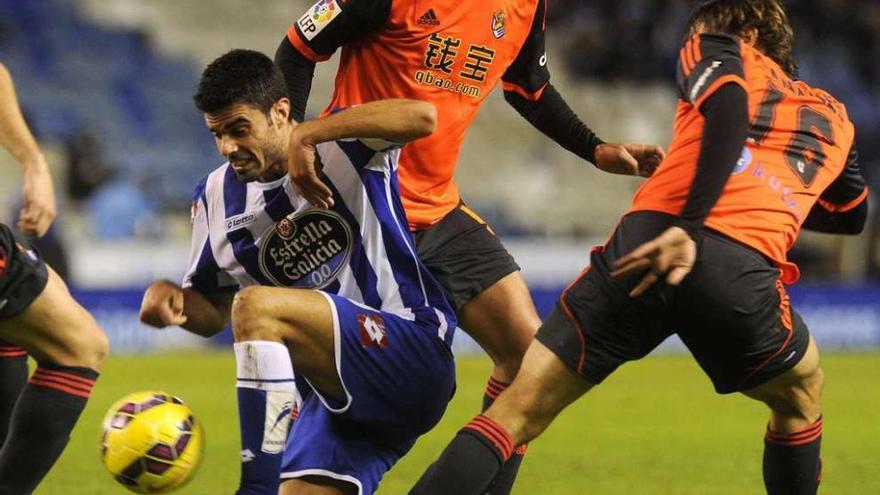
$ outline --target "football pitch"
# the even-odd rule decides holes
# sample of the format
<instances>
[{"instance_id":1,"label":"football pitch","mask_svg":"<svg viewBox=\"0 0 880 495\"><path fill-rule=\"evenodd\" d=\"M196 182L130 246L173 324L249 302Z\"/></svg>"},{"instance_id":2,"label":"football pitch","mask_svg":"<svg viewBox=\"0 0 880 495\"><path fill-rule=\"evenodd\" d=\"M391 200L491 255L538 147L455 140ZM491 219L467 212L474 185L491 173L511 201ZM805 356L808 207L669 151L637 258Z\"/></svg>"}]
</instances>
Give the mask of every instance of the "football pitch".
<instances>
[{"instance_id":1,"label":"football pitch","mask_svg":"<svg viewBox=\"0 0 880 495\"><path fill-rule=\"evenodd\" d=\"M762 437L767 414L763 405L738 396L716 396L708 381L688 356L657 356L626 366L566 411L539 440L530 446L514 493L550 495L600 494L726 495L763 493L761 474ZM107 363L89 404L61 460L35 493L39 495L96 495L128 493L106 473L100 461L98 444L101 416L115 399L136 390L161 389L185 398L205 427L207 445L205 459L193 482L177 493L196 495L233 494L238 478L238 432L234 384L234 360L231 352L216 352L114 357ZM825 475L820 492L826 494L880 493L877 461L880 455L880 356L876 353L829 354L822 356L826 373L824 453ZM442 422L418 444L384 479L380 495L403 495L459 428L476 413L491 363L479 356L458 359L458 391Z\"/></svg>"}]
</instances>

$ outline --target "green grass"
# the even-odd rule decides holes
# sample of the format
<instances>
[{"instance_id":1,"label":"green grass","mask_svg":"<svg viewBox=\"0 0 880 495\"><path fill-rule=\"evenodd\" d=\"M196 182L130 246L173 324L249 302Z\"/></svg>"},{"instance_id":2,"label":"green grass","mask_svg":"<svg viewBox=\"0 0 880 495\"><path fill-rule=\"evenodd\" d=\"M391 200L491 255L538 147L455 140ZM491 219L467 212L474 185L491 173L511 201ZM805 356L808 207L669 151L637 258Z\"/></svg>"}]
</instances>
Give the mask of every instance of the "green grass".
<instances>
[{"instance_id":1,"label":"green grass","mask_svg":"<svg viewBox=\"0 0 880 495\"><path fill-rule=\"evenodd\" d=\"M707 379L688 356L660 356L623 367L606 382L564 412L544 435L531 446L514 493L558 495L591 493L600 494L726 495L763 493L760 461L763 431L767 416L764 406L739 396L715 396ZM203 421L207 437L206 458L194 481L180 494L231 494L238 483L238 441L232 353L181 354L111 358L64 455L36 493L40 495L93 495L125 493L104 470L98 458L99 423L106 408L118 397L136 390L163 389L185 398ZM826 469L821 494L880 493L880 477L876 473L880 447L880 357L876 354L831 354L822 356L826 372L824 458ZM380 495L403 494L460 427L476 413L490 364L483 358L459 359L459 389L442 423L428 435L386 476Z\"/></svg>"}]
</instances>

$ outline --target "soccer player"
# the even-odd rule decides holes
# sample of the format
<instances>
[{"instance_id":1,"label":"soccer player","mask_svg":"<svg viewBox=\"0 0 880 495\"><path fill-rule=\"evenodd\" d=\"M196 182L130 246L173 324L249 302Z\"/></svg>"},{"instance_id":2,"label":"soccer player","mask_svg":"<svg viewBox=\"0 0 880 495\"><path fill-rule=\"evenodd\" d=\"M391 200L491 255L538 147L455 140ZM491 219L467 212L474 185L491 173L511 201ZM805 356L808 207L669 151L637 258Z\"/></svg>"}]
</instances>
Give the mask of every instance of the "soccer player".
<instances>
[{"instance_id":1,"label":"soccer player","mask_svg":"<svg viewBox=\"0 0 880 495\"><path fill-rule=\"evenodd\" d=\"M0 447L0 495L27 495L33 491L60 455L67 443L69 435L86 403L108 350L107 339L93 318L72 298L63 282L20 237L4 224L0 224ZM49 168L19 109L12 79L6 67L0 64L0 143L21 165L24 177L23 191L24 203L18 222L19 229L27 235L43 236L56 215L55 197ZM37 369L28 381L27 354L37 360Z\"/></svg>"},{"instance_id":2,"label":"soccer player","mask_svg":"<svg viewBox=\"0 0 880 495\"><path fill-rule=\"evenodd\" d=\"M454 390L454 364L450 346L457 320L440 287L417 257L399 198L396 170L400 144L431 134L437 117L431 104L410 100L381 100L350 108L317 120L298 124L290 119L290 105L283 76L270 58L254 51L234 50L212 62L204 72L194 99L227 162L208 175L194 193L192 259L182 287L161 280L148 287L141 310L142 320L154 326L180 325L196 334L211 335L220 331L231 317L235 343L242 442L242 479L238 494L278 494L280 477L286 480L280 493L341 494L373 494L381 477L441 416ZM287 172L288 155L293 162L319 162L321 177L334 191L331 209L313 209L295 189ZM299 411L285 449L290 411ZM295 399L294 370L302 404Z\"/></svg>"},{"instance_id":3,"label":"soccer player","mask_svg":"<svg viewBox=\"0 0 880 495\"><path fill-rule=\"evenodd\" d=\"M579 119L551 84L544 44L547 0L483 1L438 0L320 0L290 27L276 54L276 61L285 74L295 115L300 117L304 114L315 64L328 59L339 46L342 50L333 97L323 113L382 98L412 98L432 102L438 109L437 132L404 148L400 160L400 187L410 228L415 234L418 255L442 285L456 310L460 324L489 354L495 365L484 396L484 408L512 381L540 322L519 269L490 226L463 202L453 179L458 156L466 131L486 97L501 83L506 100L532 125L568 150L607 172L649 176L663 155L657 146L605 144ZM303 162L293 170L293 180L312 203L321 207L332 203L331 190L319 181L314 170ZM494 494L508 493L525 449L520 448L490 492Z\"/></svg>"},{"instance_id":4,"label":"soccer player","mask_svg":"<svg viewBox=\"0 0 880 495\"><path fill-rule=\"evenodd\" d=\"M842 104L827 93L797 80L791 49L793 34L779 0L715 0L698 3L687 25L690 37L681 49L678 70L679 105L669 155L636 194L631 211L622 219L608 244L593 251L590 268L565 289L556 308L541 327L512 386L486 412L464 427L412 491L413 494L481 494L514 447L537 437L563 409L627 361L641 358L674 332L681 337L720 394L738 392L767 404L771 411L765 438L763 469L766 491L771 495L815 495L821 475L820 446L823 427L820 399L823 380L818 351L802 319L791 307L784 285L797 281L798 269L785 258L801 227L825 232L855 234L864 227L867 190L856 162L853 127Z\"/></svg>"}]
</instances>

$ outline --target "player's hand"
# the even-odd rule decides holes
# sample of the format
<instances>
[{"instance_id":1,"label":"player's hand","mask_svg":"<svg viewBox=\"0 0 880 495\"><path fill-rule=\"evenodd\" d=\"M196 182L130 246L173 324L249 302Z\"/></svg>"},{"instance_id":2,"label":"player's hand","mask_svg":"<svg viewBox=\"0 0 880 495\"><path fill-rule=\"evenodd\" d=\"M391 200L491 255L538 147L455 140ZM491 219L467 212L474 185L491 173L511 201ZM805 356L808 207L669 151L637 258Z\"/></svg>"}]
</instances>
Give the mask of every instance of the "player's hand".
<instances>
[{"instance_id":1,"label":"player's hand","mask_svg":"<svg viewBox=\"0 0 880 495\"><path fill-rule=\"evenodd\" d=\"M158 328L163 328L174 325L178 326L182 325L187 321L187 317L184 313L184 293L181 288L168 281L157 281L150 285L144 295L140 310L139 317L143 323Z\"/></svg>"},{"instance_id":2,"label":"player's hand","mask_svg":"<svg viewBox=\"0 0 880 495\"><path fill-rule=\"evenodd\" d=\"M659 236L652 240L643 244L628 254L614 261L615 270L610 274L614 277L621 277L646 268L650 269L635 288L630 293L630 297L638 297L663 276L667 284L677 287L693 267L696 256L696 244L686 231L678 227L670 227Z\"/></svg>"},{"instance_id":3,"label":"player's hand","mask_svg":"<svg viewBox=\"0 0 880 495\"><path fill-rule=\"evenodd\" d=\"M664 150L660 147L655 145L633 144L618 144L607 143L596 146L595 151L596 166L607 173L647 177L651 176L665 156Z\"/></svg>"},{"instance_id":4,"label":"player's hand","mask_svg":"<svg viewBox=\"0 0 880 495\"><path fill-rule=\"evenodd\" d=\"M48 230L57 213L52 177L47 164L42 157L25 167L24 172L23 196L24 206L19 213L18 228L25 234L31 236L42 237Z\"/></svg>"},{"instance_id":5,"label":"player's hand","mask_svg":"<svg viewBox=\"0 0 880 495\"><path fill-rule=\"evenodd\" d=\"M300 133L294 130L289 141L288 152L288 170L292 181L305 199L314 206L322 208L329 208L333 206L332 192L328 186L321 181L317 174L316 167L316 150L314 145L301 139ZM299 124L298 129L306 124Z\"/></svg>"}]
</instances>

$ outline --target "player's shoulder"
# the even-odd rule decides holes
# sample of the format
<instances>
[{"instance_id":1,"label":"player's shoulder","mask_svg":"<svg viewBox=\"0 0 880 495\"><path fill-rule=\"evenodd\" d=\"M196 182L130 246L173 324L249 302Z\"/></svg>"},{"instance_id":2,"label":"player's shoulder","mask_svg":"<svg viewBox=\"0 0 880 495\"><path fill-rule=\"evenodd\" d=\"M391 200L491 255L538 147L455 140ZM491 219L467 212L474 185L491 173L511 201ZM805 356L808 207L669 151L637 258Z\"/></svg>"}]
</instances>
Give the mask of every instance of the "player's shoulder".
<instances>
[{"instance_id":1,"label":"player's shoulder","mask_svg":"<svg viewBox=\"0 0 880 495\"><path fill-rule=\"evenodd\" d=\"M212 183L217 182L219 179L222 187L222 180L225 176L229 167L229 162L225 162L218 166L200 179L194 188L192 198L193 202L206 198L217 191L222 191L222 188L211 187Z\"/></svg>"}]
</instances>

